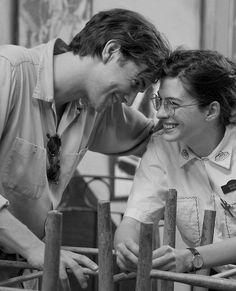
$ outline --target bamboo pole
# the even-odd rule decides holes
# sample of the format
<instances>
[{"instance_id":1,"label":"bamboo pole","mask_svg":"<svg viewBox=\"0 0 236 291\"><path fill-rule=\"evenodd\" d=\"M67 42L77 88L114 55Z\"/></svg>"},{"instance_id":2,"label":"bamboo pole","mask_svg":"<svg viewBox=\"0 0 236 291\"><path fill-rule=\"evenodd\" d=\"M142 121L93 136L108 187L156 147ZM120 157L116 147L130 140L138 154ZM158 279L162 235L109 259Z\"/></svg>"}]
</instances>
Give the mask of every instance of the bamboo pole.
<instances>
[{"instance_id":1,"label":"bamboo pole","mask_svg":"<svg viewBox=\"0 0 236 291\"><path fill-rule=\"evenodd\" d=\"M62 215L59 211L53 210L48 213L46 224L46 242L45 246L44 267L43 272L42 291L50 291L54 290L54 291L58 290L59 276L60 251L61 242L62 224Z\"/></svg>"},{"instance_id":2,"label":"bamboo pole","mask_svg":"<svg viewBox=\"0 0 236 291\"><path fill-rule=\"evenodd\" d=\"M110 206L110 202L106 201L99 201L98 204L98 246L99 250L98 257L99 272L98 277L98 291L114 291L113 274L113 259L112 250L113 246L112 241L112 228L111 223Z\"/></svg>"},{"instance_id":3,"label":"bamboo pole","mask_svg":"<svg viewBox=\"0 0 236 291\"><path fill-rule=\"evenodd\" d=\"M35 272L30 274L14 277L11 278L0 282L0 286L12 286L13 284L23 282L37 278L41 278L43 274L43 271L37 271L39 272Z\"/></svg>"},{"instance_id":4,"label":"bamboo pole","mask_svg":"<svg viewBox=\"0 0 236 291\"><path fill-rule=\"evenodd\" d=\"M177 197L177 193L175 189L170 189L168 195L168 197L166 203L164 217L164 228L163 241L163 245L168 245L172 247L175 247L176 227L176 217ZM161 282L161 291L173 291L174 289L174 282L162 281Z\"/></svg>"},{"instance_id":5,"label":"bamboo pole","mask_svg":"<svg viewBox=\"0 0 236 291\"><path fill-rule=\"evenodd\" d=\"M140 235L139 240L139 252L138 263L137 274L136 287L135 291L149 291L151 290L151 286L150 273L152 266L152 246L153 228L153 224L149 223L141 223Z\"/></svg>"},{"instance_id":6,"label":"bamboo pole","mask_svg":"<svg viewBox=\"0 0 236 291\"><path fill-rule=\"evenodd\" d=\"M4 260L0 260L0 267L16 268L23 269L32 269L39 270L39 268L36 268L30 264L26 262L16 261Z\"/></svg>"},{"instance_id":7,"label":"bamboo pole","mask_svg":"<svg viewBox=\"0 0 236 291\"><path fill-rule=\"evenodd\" d=\"M235 291L236 289L236 281L234 280L222 278L214 278L210 276L208 276L186 273L179 273L168 271L155 270L153 269L150 274L151 279L152 278L158 278L160 279L174 281L190 285L210 288L218 290L231 291ZM124 280L130 280L135 278L136 277L136 273L132 272L132 273L125 274L127 273L121 273L114 275L114 282L118 282Z\"/></svg>"},{"instance_id":8,"label":"bamboo pole","mask_svg":"<svg viewBox=\"0 0 236 291\"><path fill-rule=\"evenodd\" d=\"M0 287L0 291L22 291L22 289L7 287ZM26 289L28 290L26 291L36 291L34 290Z\"/></svg>"},{"instance_id":9,"label":"bamboo pole","mask_svg":"<svg viewBox=\"0 0 236 291\"><path fill-rule=\"evenodd\" d=\"M216 278L226 278L230 276L236 275L236 268L233 269L232 269L216 274L211 276L211 277Z\"/></svg>"},{"instance_id":10,"label":"bamboo pole","mask_svg":"<svg viewBox=\"0 0 236 291\"><path fill-rule=\"evenodd\" d=\"M87 254L98 255L98 248L92 248L80 247L66 246L62 246L61 249L74 252L82 254ZM116 251L114 250L112 250L112 254L115 255L116 255Z\"/></svg>"},{"instance_id":11,"label":"bamboo pole","mask_svg":"<svg viewBox=\"0 0 236 291\"><path fill-rule=\"evenodd\" d=\"M227 279L221 278L213 278L209 276L193 274L178 273L167 271L152 270L151 273L151 277L164 279L167 280L172 280L178 282L184 283L190 285L204 287L222 291L222 290L226 291L227 290L236 290L236 281L234 280Z\"/></svg>"},{"instance_id":12,"label":"bamboo pole","mask_svg":"<svg viewBox=\"0 0 236 291\"><path fill-rule=\"evenodd\" d=\"M213 241L214 232L215 222L216 211L210 210L205 210L204 213L204 217L202 231L200 246L211 244ZM196 274L202 275L209 276L210 272L210 268L206 269L203 269L196 272ZM207 291L208 289L208 288L196 286L194 286L193 289L193 291Z\"/></svg>"}]
</instances>

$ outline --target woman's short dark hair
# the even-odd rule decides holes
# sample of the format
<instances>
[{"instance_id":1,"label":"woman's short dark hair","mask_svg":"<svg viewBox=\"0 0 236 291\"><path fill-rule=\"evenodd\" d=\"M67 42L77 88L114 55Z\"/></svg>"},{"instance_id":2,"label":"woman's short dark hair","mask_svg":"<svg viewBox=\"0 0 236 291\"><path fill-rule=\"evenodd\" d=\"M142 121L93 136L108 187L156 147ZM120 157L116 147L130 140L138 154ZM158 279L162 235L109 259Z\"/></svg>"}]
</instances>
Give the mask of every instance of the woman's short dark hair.
<instances>
[{"instance_id":1,"label":"woman's short dark hair","mask_svg":"<svg viewBox=\"0 0 236 291\"><path fill-rule=\"evenodd\" d=\"M96 14L90 19L82 30L74 37L69 45L71 51L82 56L92 55L91 56L101 57L103 49L109 40L116 40L119 44L121 48L121 52L125 59L134 61L138 65L143 64L147 65L148 69L145 73L147 79L153 83L154 83L159 79L162 67L165 59L169 53L169 46L167 41L155 27L155 26L141 15L133 11L122 9L113 9L106 11L102 11Z\"/></svg>"},{"instance_id":2,"label":"woman's short dark hair","mask_svg":"<svg viewBox=\"0 0 236 291\"><path fill-rule=\"evenodd\" d=\"M229 120L232 108L236 106L236 64L218 52L209 50L193 50L177 49L172 52L167 60L165 65L163 68L162 77L178 77L181 81L184 87L189 94L199 102L199 108L202 108L214 101L218 101L221 107L220 122L226 125L230 123Z\"/></svg>"}]
</instances>

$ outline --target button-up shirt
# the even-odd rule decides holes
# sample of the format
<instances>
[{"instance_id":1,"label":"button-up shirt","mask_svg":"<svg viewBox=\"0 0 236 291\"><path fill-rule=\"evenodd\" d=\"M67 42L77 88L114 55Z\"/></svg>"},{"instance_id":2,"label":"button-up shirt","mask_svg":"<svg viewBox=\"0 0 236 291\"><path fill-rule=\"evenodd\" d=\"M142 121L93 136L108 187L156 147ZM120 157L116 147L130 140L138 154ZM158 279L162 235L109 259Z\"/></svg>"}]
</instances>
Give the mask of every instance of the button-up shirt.
<instances>
[{"instance_id":1,"label":"button-up shirt","mask_svg":"<svg viewBox=\"0 0 236 291\"><path fill-rule=\"evenodd\" d=\"M139 221L146 222L153 222L156 216L160 214L164 207L167 194L169 189L177 189L177 226L183 239L188 246L198 246L200 242L204 214L204 210L216 210L216 216L214 241L219 241L228 238L236 236L236 126L228 126L223 139L213 151L210 155L200 158L193 153L187 146L180 142L168 142L164 140L162 136L154 135L150 141L147 150L142 159L136 174L125 214Z\"/></svg>"},{"instance_id":2,"label":"button-up shirt","mask_svg":"<svg viewBox=\"0 0 236 291\"><path fill-rule=\"evenodd\" d=\"M79 99L83 96L78 96L78 100L68 103L58 125L55 107L53 80L53 54L56 40L31 49L10 45L0 46L0 66L1 70L0 85L0 208L9 203L9 209L14 215L31 229L39 237L44 237L44 223L49 210L57 207L60 202L62 195L76 168L88 149L106 154L122 154L137 153L144 150L147 138L153 125L153 121L147 119L139 112L121 104L115 104L102 113L99 114L92 109L82 108ZM51 135L58 134L61 138L60 169L60 178L58 184L49 183L46 176L48 162L46 148L48 140L47 133Z\"/></svg>"}]
</instances>

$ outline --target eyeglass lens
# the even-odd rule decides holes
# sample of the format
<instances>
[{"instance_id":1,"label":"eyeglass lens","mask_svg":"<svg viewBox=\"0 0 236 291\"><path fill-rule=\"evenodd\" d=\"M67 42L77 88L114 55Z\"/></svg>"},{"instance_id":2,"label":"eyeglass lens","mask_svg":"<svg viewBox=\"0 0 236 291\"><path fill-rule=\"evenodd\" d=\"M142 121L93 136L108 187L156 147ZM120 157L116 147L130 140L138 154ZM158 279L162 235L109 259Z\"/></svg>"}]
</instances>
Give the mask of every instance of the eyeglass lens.
<instances>
[{"instance_id":1,"label":"eyeglass lens","mask_svg":"<svg viewBox=\"0 0 236 291\"><path fill-rule=\"evenodd\" d=\"M152 98L153 103L155 110L159 111L158 110L161 108L163 101L164 103L164 109L166 113L170 116L174 116L175 112L175 111L174 107L173 107L171 102L168 100L164 100L156 94L155 93L155 97Z\"/></svg>"}]
</instances>

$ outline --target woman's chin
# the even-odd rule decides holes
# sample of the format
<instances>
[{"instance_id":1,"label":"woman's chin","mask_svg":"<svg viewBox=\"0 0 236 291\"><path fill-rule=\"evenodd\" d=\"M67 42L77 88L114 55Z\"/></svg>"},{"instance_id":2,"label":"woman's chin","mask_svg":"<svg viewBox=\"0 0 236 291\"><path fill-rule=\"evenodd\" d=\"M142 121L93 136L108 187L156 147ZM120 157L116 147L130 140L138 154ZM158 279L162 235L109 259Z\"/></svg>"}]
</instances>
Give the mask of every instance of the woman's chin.
<instances>
[{"instance_id":1,"label":"woman's chin","mask_svg":"<svg viewBox=\"0 0 236 291\"><path fill-rule=\"evenodd\" d=\"M163 131L162 136L165 140L169 142L173 142L179 140L179 135L173 130L164 130L164 133Z\"/></svg>"}]
</instances>

